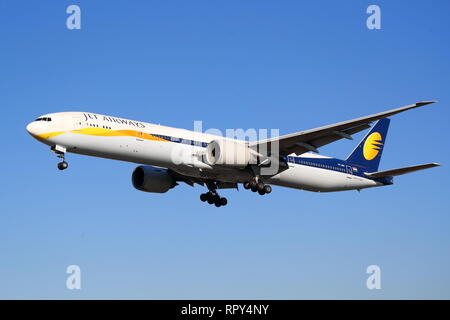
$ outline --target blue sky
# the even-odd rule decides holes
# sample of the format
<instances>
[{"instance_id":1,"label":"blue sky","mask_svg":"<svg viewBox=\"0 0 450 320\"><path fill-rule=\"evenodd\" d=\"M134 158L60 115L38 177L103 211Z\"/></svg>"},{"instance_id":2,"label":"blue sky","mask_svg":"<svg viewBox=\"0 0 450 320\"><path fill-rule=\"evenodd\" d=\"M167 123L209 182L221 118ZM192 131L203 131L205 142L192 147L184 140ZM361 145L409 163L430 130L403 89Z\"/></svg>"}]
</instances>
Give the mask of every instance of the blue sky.
<instances>
[{"instance_id":1,"label":"blue sky","mask_svg":"<svg viewBox=\"0 0 450 320\"><path fill-rule=\"evenodd\" d=\"M0 298L52 298L71 299L112 298L163 299L193 298L332 299L450 298L450 259L449 140L450 62L448 1L191 1L73 1L1 1L0 6L0 71L0 101L4 136L1 163L3 170L0 209ZM202 120L205 128L278 128L284 134L357 117L424 100L437 100L441 102L393 117L380 168L385 169L428 162L439 162L444 166L397 178L393 187L329 194L318 194L275 187L271 195L262 196L249 192L223 191L230 205L219 209L201 203L198 198L203 188L182 185L163 195L143 193L133 189L130 180L133 164L68 154L69 170L60 173L56 168L57 158L25 132L25 125L38 116L49 112L81 110L192 129L194 120ZM66 28L66 9L71 3L81 6L82 30L71 31ZM66 290L66 266L78 264L82 271L82 290ZM373 264L382 267L382 290L366 289L366 267ZM366 9L371 3L381 6L382 30L366 29ZM345 140L323 148L320 153L344 158L357 143Z\"/></svg>"}]
</instances>

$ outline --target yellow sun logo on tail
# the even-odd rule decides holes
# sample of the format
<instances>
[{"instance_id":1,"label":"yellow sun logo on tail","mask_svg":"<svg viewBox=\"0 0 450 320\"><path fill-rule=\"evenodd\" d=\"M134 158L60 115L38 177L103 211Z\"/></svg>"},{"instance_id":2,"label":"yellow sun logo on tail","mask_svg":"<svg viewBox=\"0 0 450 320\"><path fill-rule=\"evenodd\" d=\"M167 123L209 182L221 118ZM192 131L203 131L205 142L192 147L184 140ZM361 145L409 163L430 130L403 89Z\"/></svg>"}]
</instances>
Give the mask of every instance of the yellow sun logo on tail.
<instances>
[{"instance_id":1,"label":"yellow sun logo on tail","mask_svg":"<svg viewBox=\"0 0 450 320\"><path fill-rule=\"evenodd\" d=\"M364 144L363 151L364 158L367 160L371 160L375 158L378 154L382 148L383 144L382 141L382 137L380 133L376 132L374 132L367 138Z\"/></svg>"}]
</instances>

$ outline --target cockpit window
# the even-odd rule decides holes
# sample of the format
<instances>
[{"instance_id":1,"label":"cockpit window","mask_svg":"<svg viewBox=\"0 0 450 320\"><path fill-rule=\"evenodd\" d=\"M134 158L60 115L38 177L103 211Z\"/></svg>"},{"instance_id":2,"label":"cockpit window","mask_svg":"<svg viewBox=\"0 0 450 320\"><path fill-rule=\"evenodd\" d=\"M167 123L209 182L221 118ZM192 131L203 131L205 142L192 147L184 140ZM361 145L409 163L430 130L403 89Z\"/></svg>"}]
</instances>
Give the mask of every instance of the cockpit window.
<instances>
[{"instance_id":1,"label":"cockpit window","mask_svg":"<svg viewBox=\"0 0 450 320\"><path fill-rule=\"evenodd\" d=\"M40 117L42 118L38 118L34 121L51 121L51 118L49 117Z\"/></svg>"}]
</instances>

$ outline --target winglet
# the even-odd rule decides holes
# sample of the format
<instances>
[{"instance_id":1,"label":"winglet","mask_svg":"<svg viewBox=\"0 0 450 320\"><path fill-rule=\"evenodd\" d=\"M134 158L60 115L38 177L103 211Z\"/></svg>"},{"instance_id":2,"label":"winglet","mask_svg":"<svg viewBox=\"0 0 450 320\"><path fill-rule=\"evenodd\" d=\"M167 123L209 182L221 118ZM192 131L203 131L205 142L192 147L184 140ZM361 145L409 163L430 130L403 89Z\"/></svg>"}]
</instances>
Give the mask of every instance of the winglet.
<instances>
[{"instance_id":1,"label":"winglet","mask_svg":"<svg viewBox=\"0 0 450 320\"><path fill-rule=\"evenodd\" d=\"M409 110L424 106L430 104L436 103L438 101L420 101L413 104L398 108L379 113L369 116L370 117L374 117L374 120L376 120L390 116Z\"/></svg>"},{"instance_id":2,"label":"winglet","mask_svg":"<svg viewBox=\"0 0 450 320\"><path fill-rule=\"evenodd\" d=\"M430 104L439 102L435 100L431 100L433 101L421 101L416 103L416 106L419 107Z\"/></svg>"}]
</instances>

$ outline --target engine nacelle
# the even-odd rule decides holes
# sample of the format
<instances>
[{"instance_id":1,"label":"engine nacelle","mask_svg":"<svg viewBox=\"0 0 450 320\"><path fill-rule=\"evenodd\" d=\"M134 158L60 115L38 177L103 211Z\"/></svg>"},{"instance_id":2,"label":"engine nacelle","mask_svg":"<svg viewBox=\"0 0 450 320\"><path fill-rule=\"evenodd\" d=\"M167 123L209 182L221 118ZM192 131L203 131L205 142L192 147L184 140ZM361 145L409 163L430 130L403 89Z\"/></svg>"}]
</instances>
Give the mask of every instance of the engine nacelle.
<instances>
[{"instance_id":1,"label":"engine nacelle","mask_svg":"<svg viewBox=\"0 0 450 320\"><path fill-rule=\"evenodd\" d=\"M135 188L141 191L156 193L165 193L170 189L177 185L176 181L167 169L162 168L158 168L150 166L139 166L132 172L132 183Z\"/></svg>"},{"instance_id":2,"label":"engine nacelle","mask_svg":"<svg viewBox=\"0 0 450 320\"><path fill-rule=\"evenodd\" d=\"M212 140L208 145L206 149L205 159L207 164L212 165L210 166L219 165L241 169L246 167L250 163L254 163L255 157L249 148L248 145L242 142L230 140Z\"/></svg>"}]
</instances>

